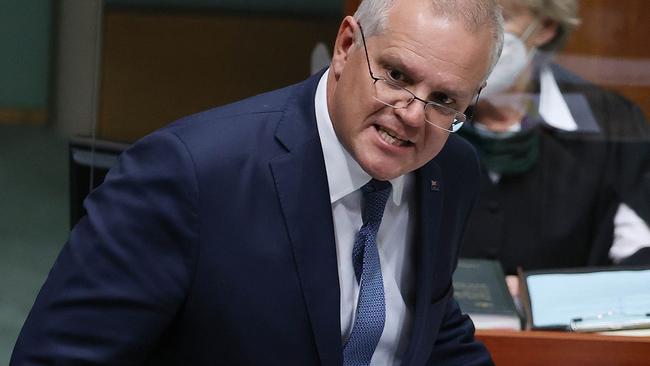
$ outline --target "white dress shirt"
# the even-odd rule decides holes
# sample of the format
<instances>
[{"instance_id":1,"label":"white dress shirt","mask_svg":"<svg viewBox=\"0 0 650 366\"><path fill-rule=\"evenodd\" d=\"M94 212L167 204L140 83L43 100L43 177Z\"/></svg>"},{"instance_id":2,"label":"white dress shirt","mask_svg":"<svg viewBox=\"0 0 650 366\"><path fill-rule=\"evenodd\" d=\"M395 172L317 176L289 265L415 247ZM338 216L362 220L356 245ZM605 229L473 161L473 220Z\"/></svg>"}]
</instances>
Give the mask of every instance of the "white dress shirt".
<instances>
[{"instance_id":1,"label":"white dress shirt","mask_svg":"<svg viewBox=\"0 0 650 366\"><path fill-rule=\"evenodd\" d=\"M413 196L414 178L411 173L391 180L392 189L377 236L377 244L380 258L386 305L386 319L384 329L371 361L372 365L399 365L408 346L413 314L414 292L413 236L415 207L410 203ZM362 194L359 189L371 180L371 176L366 173L340 143L335 133L327 107L326 88L327 70L318 83L315 99L316 118L326 167L335 234L340 292L341 335L343 345L351 333L356 314L359 290L352 263L352 251L357 233L362 225L361 208Z\"/></svg>"}]
</instances>

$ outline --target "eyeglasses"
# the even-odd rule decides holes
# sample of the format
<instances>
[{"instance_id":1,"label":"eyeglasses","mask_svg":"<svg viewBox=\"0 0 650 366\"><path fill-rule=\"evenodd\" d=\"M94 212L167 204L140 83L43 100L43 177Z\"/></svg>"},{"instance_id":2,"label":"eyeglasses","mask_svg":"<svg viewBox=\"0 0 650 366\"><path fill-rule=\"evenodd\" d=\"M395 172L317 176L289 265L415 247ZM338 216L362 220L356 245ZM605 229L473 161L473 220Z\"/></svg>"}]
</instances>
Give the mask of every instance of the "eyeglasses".
<instances>
[{"instance_id":1,"label":"eyeglasses","mask_svg":"<svg viewBox=\"0 0 650 366\"><path fill-rule=\"evenodd\" d=\"M429 101L419 98L411 91L388 79L377 77L373 74L370 63L365 38L361 24L359 24L364 49L370 75L373 81L374 89L374 99L387 106L397 109L407 108L414 99L424 103L424 120L428 123L436 127L452 133L457 132L462 126L464 122L468 119L466 115L449 107L433 101ZM478 102L478 93L476 100Z\"/></svg>"}]
</instances>

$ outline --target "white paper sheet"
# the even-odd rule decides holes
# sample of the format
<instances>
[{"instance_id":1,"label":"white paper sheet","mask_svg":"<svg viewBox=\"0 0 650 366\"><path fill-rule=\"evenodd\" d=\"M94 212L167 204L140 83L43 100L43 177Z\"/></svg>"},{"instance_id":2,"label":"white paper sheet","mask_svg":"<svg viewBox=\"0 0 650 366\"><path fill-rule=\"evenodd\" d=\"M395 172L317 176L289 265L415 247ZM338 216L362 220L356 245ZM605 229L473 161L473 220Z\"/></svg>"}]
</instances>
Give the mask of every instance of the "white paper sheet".
<instances>
[{"instance_id":1,"label":"white paper sheet","mask_svg":"<svg viewBox=\"0 0 650 366\"><path fill-rule=\"evenodd\" d=\"M621 318L645 318L650 311L650 270L607 271L586 273L567 273L531 275L527 277L527 284L530 297L534 326L538 327L561 326L568 326L572 319L580 318L586 320L610 317L614 321Z\"/></svg>"}]
</instances>

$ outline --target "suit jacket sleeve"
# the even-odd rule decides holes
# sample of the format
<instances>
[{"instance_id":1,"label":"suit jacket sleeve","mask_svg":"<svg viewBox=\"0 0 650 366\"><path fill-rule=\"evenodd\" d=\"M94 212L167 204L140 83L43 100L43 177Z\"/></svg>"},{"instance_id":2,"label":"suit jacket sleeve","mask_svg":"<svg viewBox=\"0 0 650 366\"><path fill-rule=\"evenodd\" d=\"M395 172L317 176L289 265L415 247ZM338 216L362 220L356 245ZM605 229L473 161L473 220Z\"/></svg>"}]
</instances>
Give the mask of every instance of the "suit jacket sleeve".
<instances>
[{"instance_id":1,"label":"suit jacket sleeve","mask_svg":"<svg viewBox=\"0 0 650 366\"><path fill-rule=\"evenodd\" d=\"M455 299L451 298L447 304L445 316L434 346L433 352L429 360L428 365L434 365L483 366L494 365L491 357L484 345L474 339L474 328L473 324L468 316L461 313L459 306Z\"/></svg>"},{"instance_id":2,"label":"suit jacket sleeve","mask_svg":"<svg viewBox=\"0 0 650 366\"><path fill-rule=\"evenodd\" d=\"M103 184L90 195L85 204L88 214L73 230L39 294L17 341L11 361L11 365L134 365L143 363L152 347L182 305L192 278L197 246L196 199L197 191L191 158L182 142L173 134L162 131L145 138L123 154L117 167L111 170Z\"/></svg>"}]
</instances>

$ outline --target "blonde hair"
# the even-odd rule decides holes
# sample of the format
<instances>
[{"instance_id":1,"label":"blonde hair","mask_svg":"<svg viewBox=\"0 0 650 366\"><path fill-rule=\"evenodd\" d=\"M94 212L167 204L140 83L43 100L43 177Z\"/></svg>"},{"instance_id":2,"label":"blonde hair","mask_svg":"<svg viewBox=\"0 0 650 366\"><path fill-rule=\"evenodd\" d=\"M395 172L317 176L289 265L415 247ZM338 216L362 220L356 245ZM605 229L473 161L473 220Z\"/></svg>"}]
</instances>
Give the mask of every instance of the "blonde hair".
<instances>
[{"instance_id":1,"label":"blonde hair","mask_svg":"<svg viewBox=\"0 0 650 366\"><path fill-rule=\"evenodd\" d=\"M571 33L580 23L580 19L578 14L579 8L579 0L510 0L511 3L525 7L535 16L540 19L549 18L559 24L557 35L547 43L539 48L546 51L554 51L562 47Z\"/></svg>"}]
</instances>

